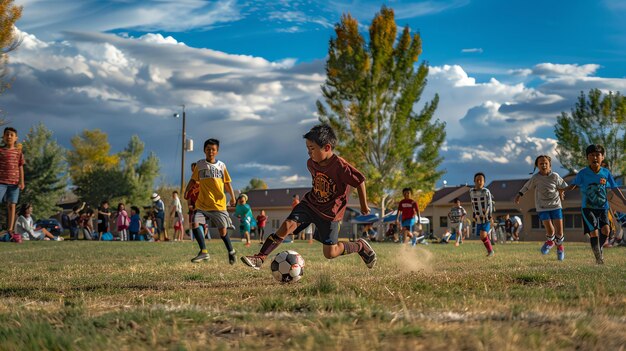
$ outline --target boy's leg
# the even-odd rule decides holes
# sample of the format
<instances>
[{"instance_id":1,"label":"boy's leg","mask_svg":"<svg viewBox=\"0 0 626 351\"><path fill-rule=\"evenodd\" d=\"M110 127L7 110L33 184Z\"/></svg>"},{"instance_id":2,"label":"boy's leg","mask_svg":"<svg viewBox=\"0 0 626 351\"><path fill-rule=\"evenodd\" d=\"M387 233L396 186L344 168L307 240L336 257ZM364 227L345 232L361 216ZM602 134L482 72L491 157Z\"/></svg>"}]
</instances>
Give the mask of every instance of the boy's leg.
<instances>
[{"instance_id":1,"label":"boy's leg","mask_svg":"<svg viewBox=\"0 0 626 351\"><path fill-rule=\"evenodd\" d=\"M482 227L484 228L476 228L480 230L480 237L487 251L487 256L493 256L493 248L489 238L487 230L490 228L486 228Z\"/></svg>"},{"instance_id":2,"label":"boy's leg","mask_svg":"<svg viewBox=\"0 0 626 351\"><path fill-rule=\"evenodd\" d=\"M554 242L557 248L557 259L561 261L564 260L565 255L564 252L564 248L563 243L564 239L563 224L563 220L561 219L555 219L554 221L553 219L555 230L555 240Z\"/></svg>"},{"instance_id":3,"label":"boy's leg","mask_svg":"<svg viewBox=\"0 0 626 351\"><path fill-rule=\"evenodd\" d=\"M7 203L7 223L8 231L13 233L15 224L16 217L15 219L16 204L14 203Z\"/></svg>"},{"instance_id":4,"label":"boy's leg","mask_svg":"<svg viewBox=\"0 0 626 351\"><path fill-rule=\"evenodd\" d=\"M546 231L546 240L540 249L541 253L545 255L549 253L550 249L554 246L555 234L555 229L554 227L551 219L543 219L542 223Z\"/></svg>"},{"instance_id":5,"label":"boy's leg","mask_svg":"<svg viewBox=\"0 0 626 351\"><path fill-rule=\"evenodd\" d=\"M377 259L376 254L368 242L362 238L360 238L354 242L339 242L338 238L340 226L340 222L324 222L317 226L317 239L323 243L323 251L325 258L332 259L339 256L358 253L369 269L373 268Z\"/></svg>"},{"instance_id":6,"label":"boy's leg","mask_svg":"<svg viewBox=\"0 0 626 351\"><path fill-rule=\"evenodd\" d=\"M196 211L192 225L192 234L194 238L199 245L200 251L197 256L190 261L195 263L199 262L204 261L209 259L208 251L205 243L203 229L203 225L206 220L205 216L201 211Z\"/></svg>"},{"instance_id":7,"label":"boy's leg","mask_svg":"<svg viewBox=\"0 0 626 351\"><path fill-rule=\"evenodd\" d=\"M236 261L236 252L233 247L230 238L228 234L228 228L226 227L219 228L218 226L218 231L228 253L229 258L229 262L232 266Z\"/></svg>"},{"instance_id":8,"label":"boy's leg","mask_svg":"<svg viewBox=\"0 0 626 351\"><path fill-rule=\"evenodd\" d=\"M243 263L252 268L259 269L269 254L273 251L283 242L284 238L295 230L298 226L298 222L291 219L286 219L281 225L277 232L269 235L265 240L260 250L256 255L248 256L242 256L241 259Z\"/></svg>"}]
</instances>

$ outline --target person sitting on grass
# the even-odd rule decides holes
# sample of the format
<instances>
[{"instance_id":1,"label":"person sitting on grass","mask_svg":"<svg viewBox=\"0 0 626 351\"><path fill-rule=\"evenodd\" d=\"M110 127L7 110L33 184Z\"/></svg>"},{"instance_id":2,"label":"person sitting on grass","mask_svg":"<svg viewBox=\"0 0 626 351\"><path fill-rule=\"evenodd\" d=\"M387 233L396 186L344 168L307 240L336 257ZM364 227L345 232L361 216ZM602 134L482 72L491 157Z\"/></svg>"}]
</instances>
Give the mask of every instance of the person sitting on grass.
<instances>
[{"instance_id":1,"label":"person sitting on grass","mask_svg":"<svg viewBox=\"0 0 626 351\"><path fill-rule=\"evenodd\" d=\"M50 240L61 241L64 239L61 237L56 237L52 234L46 229L37 227L34 226L33 219L31 215L33 211L33 206L29 203L24 203L20 208L18 215L19 216L16 222L15 229L15 233L20 234L24 240Z\"/></svg>"},{"instance_id":2,"label":"person sitting on grass","mask_svg":"<svg viewBox=\"0 0 626 351\"><path fill-rule=\"evenodd\" d=\"M280 227L277 232L268 236L260 250L256 255L240 257L243 263L250 267L258 270L270 254L282 243L284 239L298 228L302 230L311 223L315 224L314 238L323 244L323 253L326 258L331 259L344 255L358 253L368 268L373 268L376 262L376 254L368 242L361 238L354 242L340 242L338 238L340 225L346 210L347 198L351 186L357 189L362 215L369 214L370 210L367 203L365 183L365 177L355 168L342 158L337 156L333 150L337 143L337 137L330 125L322 124L314 127L303 136L305 141L309 157L307 167L313 178L313 188L305 194L301 202L295 206L290 214Z\"/></svg>"}]
</instances>

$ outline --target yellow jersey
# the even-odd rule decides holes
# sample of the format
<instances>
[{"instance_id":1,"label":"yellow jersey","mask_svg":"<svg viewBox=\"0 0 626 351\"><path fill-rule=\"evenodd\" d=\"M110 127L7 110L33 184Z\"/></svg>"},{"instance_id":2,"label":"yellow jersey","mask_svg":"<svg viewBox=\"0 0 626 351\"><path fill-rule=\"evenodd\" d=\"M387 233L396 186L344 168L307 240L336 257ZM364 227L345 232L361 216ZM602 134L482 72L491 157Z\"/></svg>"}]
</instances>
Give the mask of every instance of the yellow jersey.
<instances>
[{"instance_id":1,"label":"yellow jersey","mask_svg":"<svg viewBox=\"0 0 626 351\"><path fill-rule=\"evenodd\" d=\"M218 161L211 163L204 159L197 162L191 179L199 183L200 187L198 198L195 204L195 209L206 211L223 211L227 209L226 204L225 184L232 182L225 165L222 161Z\"/></svg>"}]
</instances>

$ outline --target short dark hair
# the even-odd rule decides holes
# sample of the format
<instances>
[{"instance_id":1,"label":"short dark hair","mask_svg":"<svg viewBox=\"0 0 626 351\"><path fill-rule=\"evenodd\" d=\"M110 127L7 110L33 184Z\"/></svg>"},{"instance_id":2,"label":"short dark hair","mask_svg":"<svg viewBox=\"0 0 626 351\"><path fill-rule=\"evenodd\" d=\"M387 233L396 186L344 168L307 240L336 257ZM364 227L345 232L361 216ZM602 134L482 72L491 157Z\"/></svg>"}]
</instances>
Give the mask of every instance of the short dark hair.
<instances>
[{"instance_id":1,"label":"short dark hair","mask_svg":"<svg viewBox=\"0 0 626 351\"><path fill-rule=\"evenodd\" d=\"M219 148L220 144L219 140L212 138L208 139L204 142L203 151L209 145L216 145L219 151Z\"/></svg>"},{"instance_id":2,"label":"short dark hair","mask_svg":"<svg viewBox=\"0 0 626 351\"><path fill-rule=\"evenodd\" d=\"M597 152L603 155L605 154L605 150L603 146L598 144L591 144L593 145L589 145L586 149L586 156L587 156L592 153Z\"/></svg>"},{"instance_id":3,"label":"short dark hair","mask_svg":"<svg viewBox=\"0 0 626 351\"><path fill-rule=\"evenodd\" d=\"M173 194L177 194L178 196L178 192L179 191L175 190L171 193Z\"/></svg>"},{"instance_id":4,"label":"short dark hair","mask_svg":"<svg viewBox=\"0 0 626 351\"><path fill-rule=\"evenodd\" d=\"M474 176L473 179L475 180L477 176L482 176L484 180L485 179L486 181L486 178L485 174L481 172L477 172Z\"/></svg>"},{"instance_id":5,"label":"short dark hair","mask_svg":"<svg viewBox=\"0 0 626 351\"><path fill-rule=\"evenodd\" d=\"M313 127L310 131L303 135L303 138L315 143L321 147L329 144L333 150L337 143L337 137L332 127L327 124L321 124Z\"/></svg>"},{"instance_id":6,"label":"short dark hair","mask_svg":"<svg viewBox=\"0 0 626 351\"><path fill-rule=\"evenodd\" d=\"M403 187L402 193L404 193L408 191L408 192L412 193L412 188L408 187L404 188Z\"/></svg>"},{"instance_id":7,"label":"short dark hair","mask_svg":"<svg viewBox=\"0 0 626 351\"><path fill-rule=\"evenodd\" d=\"M15 132L13 133L17 134L17 130L15 128L11 127L6 127L3 132L3 134L7 132L8 131Z\"/></svg>"},{"instance_id":8,"label":"short dark hair","mask_svg":"<svg viewBox=\"0 0 626 351\"><path fill-rule=\"evenodd\" d=\"M135 213L139 215L140 213L140 209L136 206L131 206L131 210L134 211L135 211Z\"/></svg>"},{"instance_id":9,"label":"short dark hair","mask_svg":"<svg viewBox=\"0 0 626 351\"><path fill-rule=\"evenodd\" d=\"M461 201L458 197L453 200L454 203L458 202L462 202Z\"/></svg>"}]
</instances>

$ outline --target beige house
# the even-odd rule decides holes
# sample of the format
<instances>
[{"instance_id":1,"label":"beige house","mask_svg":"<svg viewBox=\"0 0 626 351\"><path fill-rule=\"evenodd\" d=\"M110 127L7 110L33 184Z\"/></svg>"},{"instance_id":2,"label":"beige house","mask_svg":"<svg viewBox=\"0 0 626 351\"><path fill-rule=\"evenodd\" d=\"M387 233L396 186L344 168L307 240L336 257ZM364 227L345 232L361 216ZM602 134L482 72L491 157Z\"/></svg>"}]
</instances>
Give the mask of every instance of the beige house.
<instances>
[{"instance_id":1,"label":"beige house","mask_svg":"<svg viewBox=\"0 0 626 351\"><path fill-rule=\"evenodd\" d=\"M540 222L534 203L534 190L527 192L518 205L514 203L514 198L525 183L529 178L525 179L496 180L487 185L494 199L495 205L494 218L508 214L512 216L519 216L523 223L520 238L525 241L543 241L545 237L545 230ZM469 194L470 186L465 186L445 187L436 191L430 204L422 211L422 215L427 217L431 222L431 227L434 234L440 236L447 230L448 224L447 216L456 198L460 199L470 218L472 210ZM578 189L566 193L563 203L563 218L566 241L587 241L583 233L583 227L581 211L581 200L580 193ZM575 178L572 173L563 178L568 184ZM470 236L473 240L475 237L473 227Z\"/></svg>"}]
</instances>

